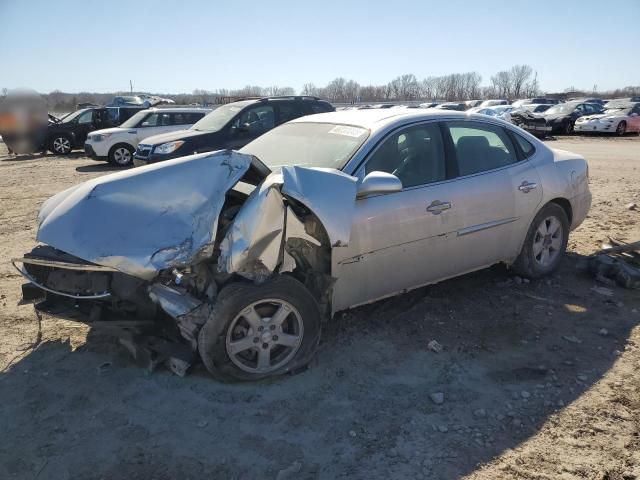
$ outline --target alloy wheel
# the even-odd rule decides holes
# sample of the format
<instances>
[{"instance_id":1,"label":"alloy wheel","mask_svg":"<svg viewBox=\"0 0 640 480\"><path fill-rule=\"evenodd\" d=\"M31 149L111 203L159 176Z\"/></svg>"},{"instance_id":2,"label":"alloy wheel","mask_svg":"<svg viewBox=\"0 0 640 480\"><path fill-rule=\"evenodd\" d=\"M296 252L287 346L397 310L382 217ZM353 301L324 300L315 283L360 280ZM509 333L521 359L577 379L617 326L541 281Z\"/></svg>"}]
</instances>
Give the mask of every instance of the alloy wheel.
<instances>
[{"instance_id":1,"label":"alloy wheel","mask_svg":"<svg viewBox=\"0 0 640 480\"><path fill-rule=\"evenodd\" d=\"M53 140L53 148L55 152L60 154L64 154L68 153L71 149L71 145L69 139L65 137L59 137Z\"/></svg>"},{"instance_id":2,"label":"alloy wheel","mask_svg":"<svg viewBox=\"0 0 640 480\"><path fill-rule=\"evenodd\" d=\"M244 372L264 374L277 370L288 363L295 355L302 343L304 333L301 315L295 307L286 301L278 299L265 299L253 303L244 308L231 322L227 331L225 347L227 354L232 362Z\"/></svg>"},{"instance_id":3,"label":"alloy wheel","mask_svg":"<svg viewBox=\"0 0 640 480\"><path fill-rule=\"evenodd\" d=\"M113 156L114 161L119 165L123 166L128 165L131 161L132 157L131 153L128 149L124 147L120 147L115 150Z\"/></svg>"},{"instance_id":4,"label":"alloy wheel","mask_svg":"<svg viewBox=\"0 0 640 480\"><path fill-rule=\"evenodd\" d=\"M533 241L533 255L537 263L544 267L553 264L560 253L563 243L563 231L562 224L555 216L551 216L544 219L537 228Z\"/></svg>"}]
</instances>

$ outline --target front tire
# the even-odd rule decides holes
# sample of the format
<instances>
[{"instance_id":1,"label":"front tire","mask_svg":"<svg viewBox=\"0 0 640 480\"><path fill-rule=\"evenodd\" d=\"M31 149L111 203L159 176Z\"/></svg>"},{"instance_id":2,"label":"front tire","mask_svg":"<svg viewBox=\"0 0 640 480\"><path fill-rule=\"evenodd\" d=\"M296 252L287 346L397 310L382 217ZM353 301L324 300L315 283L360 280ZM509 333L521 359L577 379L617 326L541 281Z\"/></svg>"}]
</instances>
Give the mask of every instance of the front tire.
<instances>
[{"instance_id":1,"label":"front tire","mask_svg":"<svg viewBox=\"0 0 640 480\"><path fill-rule=\"evenodd\" d=\"M131 165L133 161L133 156L134 150L132 146L128 144L124 143L120 143L113 146L110 150L108 154L108 161L112 164L121 167L126 167Z\"/></svg>"},{"instance_id":2,"label":"front tire","mask_svg":"<svg viewBox=\"0 0 640 480\"><path fill-rule=\"evenodd\" d=\"M529 227L521 252L513 265L513 269L522 276L530 278L538 278L552 273L557 267L566 250L569 231L569 221L563 208L554 203L549 203L539 211Z\"/></svg>"},{"instance_id":3,"label":"front tire","mask_svg":"<svg viewBox=\"0 0 640 480\"><path fill-rule=\"evenodd\" d=\"M563 126L563 133L567 135L569 135L573 134L574 130L574 125L572 121L567 121Z\"/></svg>"},{"instance_id":4,"label":"front tire","mask_svg":"<svg viewBox=\"0 0 640 480\"><path fill-rule=\"evenodd\" d=\"M619 136L623 136L626 134L626 130L627 126L625 121L621 121L616 128L616 134Z\"/></svg>"},{"instance_id":5,"label":"front tire","mask_svg":"<svg viewBox=\"0 0 640 480\"><path fill-rule=\"evenodd\" d=\"M252 381L284 374L304 367L313 357L320 339L321 325L319 308L314 298L302 283L289 276L277 276L263 284L234 283L221 290L207 323L201 329L198 339L198 348L205 367L215 378L231 381Z\"/></svg>"},{"instance_id":6,"label":"front tire","mask_svg":"<svg viewBox=\"0 0 640 480\"><path fill-rule=\"evenodd\" d=\"M49 145L49 149L53 154L60 155L66 155L70 153L72 149L73 144L71 136L65 135L57 135L50 140Z\"/></svg>"}]
</instances>

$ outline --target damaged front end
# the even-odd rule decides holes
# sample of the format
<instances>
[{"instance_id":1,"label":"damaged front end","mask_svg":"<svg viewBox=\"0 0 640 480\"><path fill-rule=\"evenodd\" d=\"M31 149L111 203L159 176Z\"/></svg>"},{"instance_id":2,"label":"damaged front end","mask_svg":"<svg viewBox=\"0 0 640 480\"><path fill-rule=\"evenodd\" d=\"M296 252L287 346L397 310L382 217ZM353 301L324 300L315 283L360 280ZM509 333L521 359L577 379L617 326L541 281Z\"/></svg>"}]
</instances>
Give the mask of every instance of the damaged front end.
<instances>
[{"instance_id":1,"label":"damaged front end","mask_svg":"<svg viewBox=\"0 0 640 480\"><path fill-rule=\"evenodd\" d=\"M356 179L337 170L285 167L278 173L273 173L255 157L232 151L221 151L186 157L94 179L66 190L46 201L39 214L38 246L23 258L14 260L14 265L30 283L23 286L23 301L43 300L36 307L53 313L63 304L84 314L81 320L92 326L105 328L114 333L139 362L151 369L164 362L177 374L183 375L198 358L198 332L211 317L218 293L227 284L239 281L260 283L277 274L290 274L306 285L326 312L330 312L332 279L331 272L331 248L348 243L356 193Z\"/></svg>"}]
</instances>

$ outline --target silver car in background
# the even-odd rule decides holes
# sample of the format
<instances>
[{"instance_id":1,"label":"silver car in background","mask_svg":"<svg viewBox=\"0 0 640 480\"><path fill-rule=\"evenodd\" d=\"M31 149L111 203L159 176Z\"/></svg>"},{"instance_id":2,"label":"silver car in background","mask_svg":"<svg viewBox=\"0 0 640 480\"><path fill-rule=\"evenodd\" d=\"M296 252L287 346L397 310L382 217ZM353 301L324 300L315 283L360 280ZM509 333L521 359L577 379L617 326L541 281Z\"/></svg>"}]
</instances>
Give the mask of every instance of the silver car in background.
<instances>
[{"instance_id":1,"label":"silver car in background","mask_svg":"<svg viewBox=\"0 0 640 480\"><path fill-rule=\"evenodd\" d=\"M162 348L153 350L155 343L142 341L143 333L126 337L125 344L152 350L156 363L165 360L176 373L184 374L197 355L214 377L235 380L254 380L297 370L309 362L319 343L322 319L340 311L503 262L525 277L535 278L552 273L565 253L569 232L583 221L591 205L586 160L577 154L551 149L516 126L490 117L449 111L378 109L325 113L297 119L266 133L237 152L225 151L194 155L95 179L62 192L44 203L40 213L38 240L44 244L17 261L20 271L52 302L69 297L75 303L87 301L94 319L101 311L118 311L164 318L152 338L163 338ZM37 296L27 287L24 298Z\"/></svg>"}]
</instances>

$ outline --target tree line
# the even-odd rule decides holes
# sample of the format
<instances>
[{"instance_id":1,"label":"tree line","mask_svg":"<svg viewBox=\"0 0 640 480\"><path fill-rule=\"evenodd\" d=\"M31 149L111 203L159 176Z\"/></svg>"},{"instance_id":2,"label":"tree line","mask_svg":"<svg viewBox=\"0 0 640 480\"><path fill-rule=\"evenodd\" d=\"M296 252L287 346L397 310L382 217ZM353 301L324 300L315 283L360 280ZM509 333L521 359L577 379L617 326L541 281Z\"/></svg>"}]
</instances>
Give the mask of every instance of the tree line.
<instances>
[{"instance_id":1,"label":"tree line","mask_svg":"<svg viewBox=\"0 0 640 480\"><path fill-rule=\"evenodd\" d=\"M430 76L420 80L412 73L401 75L383 85L361 84L354 80L341 77L336 78L323 87L310 83L305 83L298 94L315 96L326 99L333 103L368 103L394 101L422 101L445 100L444 101L502 98L510 100L521 98L529 98L543 94L540 88L537 74L530 65L515 65L509 69L498 72L490 77L488 84L482 86L482 76L476 72L455 73L439 76ZM218 89L214 90L196 89L192 93L174 94L157 94L162 97L171 99L182 105L197 104L202 105L215 104L240 98L285 95L296 95L296 90L291 87L270 86L266 87L248 85L238 89ZM102 105L109 103L115 95L135 95L135 92L93 93L89 92L71 93L55 91L43 95L51 112L68 112L76 109L77 104L87 102ZM606 92L599 92L595 85L591 91L582 91L572 87L565 89L565 95L557 92L556 96L590 96L606 98L628 97L640 94L640 86L630 86ZM1 94L6 95L6 87Z\"/></svg>"}]
</instances>

